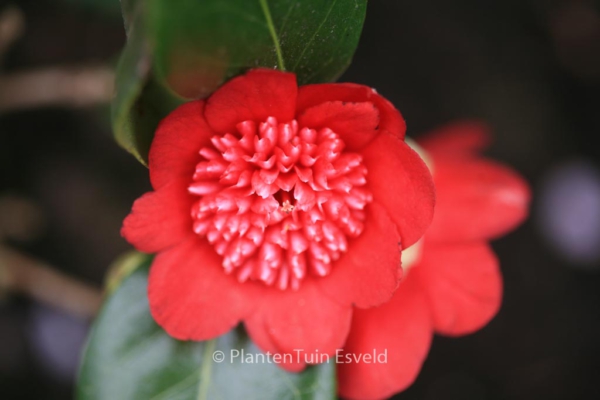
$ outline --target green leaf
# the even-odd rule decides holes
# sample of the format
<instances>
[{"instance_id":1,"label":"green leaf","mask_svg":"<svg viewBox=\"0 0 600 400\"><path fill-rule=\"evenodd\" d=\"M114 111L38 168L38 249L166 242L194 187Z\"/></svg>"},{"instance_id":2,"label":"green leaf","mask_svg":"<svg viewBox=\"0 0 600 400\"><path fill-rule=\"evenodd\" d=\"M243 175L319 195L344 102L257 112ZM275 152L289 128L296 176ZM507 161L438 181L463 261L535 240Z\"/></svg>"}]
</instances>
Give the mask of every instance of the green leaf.
<instances>
[{"instance_id":1,"label":"green leaf","mask_svg":"<svg viewBox=\"0 0 600 400\"><path fill-rule=\"evenodd\" d=\"M188 98L204 97L208 95L227 79L251 68L262 67L285 69L296 73L300 84L334 81L342 74L349 64L359 40L366 11L366 0L177 0L149 0L147 4L148 18L148 34L154 46L156 71L160 79L181 96Z\"/></svg>"},{"instance_id":2,"label":"green leaf","mask_svg":"<svg viewBox=\"0 0 600 400\"><path fill-rule=\"evenodd\" d=\"M150 46L145 35L145 28L143 14L143 3L138 3L135 11L130 10L132 19L128 29L128 40L117 66L115 84L116 94L112 103L111 112L113 132L118 143L145 165L147 164L148 151L156 128L161 119L184 101L173 95L156 83L151 74L152 58L150 52Z\"/></svg>"},{"instance_id":3,"label":"green leaf","mask_svg":"<svg viewBox=\"0 0 600 400\"><path fill-rule=\"evenodd\" d=\"M276 400L294 399L311 400L336 399L335 366L333 362L310 367L300 374L287 373L272 363L242 363L236 354L244 354L256 360L261 353L240 329L208 342L181 342L170 337L154 322L150 314L147 298L147 281L149 260L145 259L144 264L129 275L107 300L93 327L85 353L77 387L77 399L82 400L205 400L213 399ZM219 351L224 353L226 359L220 363L213 361L213 354Z\"/></svg>"}]
</instances>

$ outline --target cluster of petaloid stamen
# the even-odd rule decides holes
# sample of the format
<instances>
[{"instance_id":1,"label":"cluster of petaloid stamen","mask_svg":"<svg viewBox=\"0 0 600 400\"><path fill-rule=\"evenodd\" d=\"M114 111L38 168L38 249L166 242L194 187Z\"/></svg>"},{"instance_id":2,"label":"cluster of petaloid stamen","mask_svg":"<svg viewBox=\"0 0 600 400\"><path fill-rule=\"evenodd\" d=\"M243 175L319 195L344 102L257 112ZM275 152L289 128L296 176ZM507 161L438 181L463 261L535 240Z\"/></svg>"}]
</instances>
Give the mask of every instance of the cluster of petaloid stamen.
<instances>
[{"instance_id":1,"label":"cluster of petaloid stamen","mask_svg":"<svg viewBox=\"0 0 600 400\"><path fill-rule=\"evenodd\" d=\"M296 120L281 124L271 116L264 122L257 125L254 121L241 122L236 126L237 132L214 136L211 140L212 146L201 148L200 153L203 159L197 166L189 192L200 197L192 207L193 227L196 234L206 238L223 258L222 266L227 273L236 274L238 281L257 280L284 290L289 287L297 289L305 276L325 276L331 271L332 265L348 248L348 240L361 234L365 217L364 208L373 198L365 187L367 171L359 154L343 151L344 143L336 133L327 128L316 130L305 127L299 128Z\"/></svg>"}]
</instances>

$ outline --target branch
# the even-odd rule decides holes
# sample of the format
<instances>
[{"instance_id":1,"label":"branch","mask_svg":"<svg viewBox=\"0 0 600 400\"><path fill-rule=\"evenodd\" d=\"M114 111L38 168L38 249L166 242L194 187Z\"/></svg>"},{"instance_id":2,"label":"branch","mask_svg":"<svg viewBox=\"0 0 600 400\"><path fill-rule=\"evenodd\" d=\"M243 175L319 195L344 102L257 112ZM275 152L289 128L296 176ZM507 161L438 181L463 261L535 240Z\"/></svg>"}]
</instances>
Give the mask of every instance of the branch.
<instances>
[{"instance_id":1,"label":"branch","mask_svg":"<svg viewBox=\"0 0 600 400\"><path fill-rule=\"evenodd\" d=\"M38 69L5 75L0 75L0 112L53 105L77 107L81 107L110 102L112 98L114 79L114 74L111 69L102 66L76 67L59 67ZM0 14L0 61L7 50L22 33L25 26L23 14L17 7L9 7Z\"/></svg>"},{"instance_id":2,"label":"branch","mask_svg":"<svg viewBox=\"0 0 600 400\"><path fill-rule=\"evenodd\" d=\"M111 102L113 92L114 74L112 70L106 67L67 68L48 68L4 75L0 75L0 112L4 112L19 109L56 105L80 107Z\"/></svg>"},{"instance_id":3,"label":"branch","mask_svg":"<svg viewBox=\"0 0 600 400\"><path fill-rule=\"evenodd\" d=\"M41 224L42 217L34 205L22 199L6 196L0 198L0 295L5 291L18 292L76 315L87 317L93 317L99 309L102 299L100 291L58 272L42 262L15 251L2 243L5 238L27 239L36 234ZM113 72L105 67L73 68L48 68L0 76L0 112L26 108L53 105L84 106L109 102L111 98L114 78ZM7 50L21 34L24 29L24 20L22 12L18 8L11 7L0 13L0 63Z\"/></svg>"},{"instance_id":4,"label":"branch","mask_svg":"<svg viewBox=\"0 0 600 400\"><path fill-rule=\"evenodd\" d=\"M21 293L41 302L49 304L69 313L84 317L94 317L101 306L102 296L100 291L57 272L49 266L39 261L19 253L4 245L0 245L0 289Z\"/></svg>"},{"instance_id":5,"label":"branch","mask_svg":"<svg viewBox=\"0 0 600 400\"><path fill-rule=\"evenodd\" d=\"M40 261L15 251L2 242L6 239L11 239L21 241L33 240L44 228L44 218L40 209L32 202L24 198L12 195L0 196L0 296L4 291L19 293L33 298L38 301L52 305L64 311L86 317L93 317L99 308L102 296L100 291L57 272L51 267Z\"/></svg>"}]
</instances>

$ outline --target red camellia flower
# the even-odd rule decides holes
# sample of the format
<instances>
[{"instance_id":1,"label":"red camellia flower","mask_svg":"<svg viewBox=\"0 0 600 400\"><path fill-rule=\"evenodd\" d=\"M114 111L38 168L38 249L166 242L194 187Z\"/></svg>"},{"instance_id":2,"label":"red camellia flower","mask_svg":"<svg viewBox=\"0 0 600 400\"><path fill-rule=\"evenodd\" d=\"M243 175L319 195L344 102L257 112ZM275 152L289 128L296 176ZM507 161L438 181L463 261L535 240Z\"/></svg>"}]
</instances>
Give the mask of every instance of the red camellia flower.
<instances>
[{"instance_id":1,"label":"red camellia flower","mask_svg":"<svg viewBox=\"0 0 600 400\"><path fill-rule=\"evenodd\" d=\"M486 126L467 122L449 126L423 139L420 143L430 156L437 196L436 212L433 221L422 242L413 248L417 257L391 300L380 307L355 311L349 336L338 367L339 391L343 397L351 399L381 399L403 390L414 381L428 353L434 332L449 336L458 336L474 332L486 325L499 309L502 295L502 280L496 258L487 241L509 231L523 221L527 214L530 193L527 185L516 173L501 165L481 158L476 153L488 143ZM347 356L378 353L381 362L347 362ZM404 254L405 273L409 266Z\"/></svg>"},{"instance_id":2,"label":"red camellia flower","mask_svg":"<svg viewBox=\"0 0 600 400\"><path fill-rule=\"evenodd\" d=\"M349 331L353 309L371 307L390 300L401 276L400 251L412 245L422 236L432 219L434 199L433 182L426 164L404 141L405 125L399 111L371 88L352 84L320 84L297 87L295 74L259 69L230 80L205 101L192 101L178 108L160 123L149 153L149 171L153 190L137 200L121 231L125 238L142 252L157 253L149 275L149 299L152 316L169 334L178 339L205 340L222 335L242 321L253 340L265 351L284 353L302 349L307 354L332 354L343 345ZM302 369L302 361L287 368Z\"/></svg>"}]
</instances>

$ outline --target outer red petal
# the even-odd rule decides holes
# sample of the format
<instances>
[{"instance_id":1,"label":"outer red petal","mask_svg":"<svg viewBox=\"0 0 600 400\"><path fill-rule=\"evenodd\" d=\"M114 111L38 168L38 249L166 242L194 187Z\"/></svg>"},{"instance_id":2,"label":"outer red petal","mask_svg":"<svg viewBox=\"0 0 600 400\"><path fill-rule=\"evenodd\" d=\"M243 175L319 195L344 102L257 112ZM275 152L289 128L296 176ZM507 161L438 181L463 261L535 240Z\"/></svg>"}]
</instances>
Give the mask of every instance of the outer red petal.
<instances>
[{"instance_id":1,"label":"outer red petal","mask_svg":"<svg viewBox=\"0 0 600 400\"><path fill-rule=\"evenodd\" d=\"M452 157L472 155L484 149L490 144L491 140L490 127L486 124L480 121L472 120L465 120L445 125L419 138L418 143L428 152L434 157Z\"/></svg>"},{"instance_id":2,"label":"outer red petal","mask_svg":"<svg viewBox=\"0 0 600 400\"><path fill-rule=\"evenodd\" d=\"M198 238L191 238L190 240L158 254L154 260L150 271L148 292L151 312L156 322L160 325L172 336L181 340L208 340L228 332L254 309L256 296L260 293L260 288L249 283L239 284L234 277L225 274L221 266L221 259L206 241Z\"/></svg>"},{"instance_id":3,"label":"outer red petal","mask_svg":"<svg viewBox=\"0 0 600 400\"><path fill-rule=\"evenodd\" d=\"M332 272L326 277L317 280L319 287L326 293L341 304L354 305L361 308L376 306L390 299L397 286L402 273L401 269L399 237L395 226L384 209L379 204L370 204L367 208L367 214L364 229L360 236L349 243L349 249L333 266Z\"/></svg>"},{"instance_id":4,"label":"outer red petal","mask_svg":"<svg viewBox=\"0 0 600 400\"><path fill-rule=\"evenodd\" d=\"M353 102L331 101L304 110L298 117L299 125L309 127L314 129L329 128L340 136L346 145L346 149L353 151L362 148L375 138L379 131L380 118L377 108L370 102Z\"/></svg>"},{"instance_id":5,"label":"outer red petal","mask_svg":"<svg viewBox=\"0 0 600 400\"><path fill-rule=\"evenodd\" d=\"M256 346L260 348L263 352L267 353L280 355L279 357L281 361L278 365L285 370L292 372L300 372L307 366L303 358L299 358L296 354L296 352L288 353L282 352L276 345L273 339L269 333L267 327L259 317L258 317L245 322L246 331Z\"/></svg>"},{"instance_id":6,"label":"outer red petal","mask_svg":"<svg viewBox=\"0 0 600 400\"><path fill-rule=\"evenodd\" d=\"M355 310L350 334L347 340L341 360L338 364L338 391L342 397L350 399L383 399L405 389L415 380L428 353L433 335L433 329L426 298L417 281L410 274L401 284L391 301L379 307L366 310ZM358 362L348 362L347 357L369 354L386 354L388 359L370 363Z\"/></svg>"},{"instance_id":7,"label":"outer red petal","mask_svg":"<svg viewBox=\"0 0 600 400\"><path fill-rule=\"evenodd\" d=\"M176 181L153 192L146 193L134 202L131 213L125 218L121 232L122 236L138 250L149 253L157 252L182 241L189 235L193 234L190 213L193 200L181 183Z\"/></svg>"},{"instance_id":8,"label":"outer red petal","mask_svg":"<svg viewBox=\"0 0 600 400\"><path fill-rule=\"evenodd\" d=\"M500 308L502 296L502 279L497 259L488 244L481 242L444 245L425 244L421 263L410 271L411 279L418 280L422 288L426 292L431 308L436 333L453 336L463 335L474 332L486 325L496 314Z\"/></svg>"},{"instance_id":9,"label":"outer red petal","mask_svg":"<svg viewBox=\"0 0 600 400\"><path fill-rule=\"evenodd\" d=\"M295 114L297 91L296 77L294 74L264 69L255 69L244 75L234 78L226 83L207 100L205 115L211 127L221 133L232 132L237 124L246 120L253 120L257 122L265 121L270 116L274 117L280 122L287 122L293 119Z\"/></svg>"},{"instance_id":10,"label":"outer red petal","mask_svg":"<svg viewBox=\"0 0 600 400\"><path fill-rule=\"evenodd\" d=\"M366 86L348 83L334 83L332 84L320 84L308 85L300 87L298 92L297 111L300 114L307 109L323 103L332 101L353 102L372 102L378 110L380 115L380 130L389 132L403 139L407 128L404 120L400 113L388 100L377 94L375 90Z\"/></svg>"},{"instance_id":11,"label":"outer red petal","mask_svg":"<svg viewBox=\"0 0 600 400\"><path fill-rule=\"evenodd\" d=\"M273 290L266 290L261 297L261 305L245 322L250 335L258 345L269 350L288 355L295 361L301 362L284 363L284 367L291 370L298 370L304 368L304 361L320 361L319 356L335 354L336 350L342 347L349 332L352 310L351 306L343 306L334 301L324 297L313 282L306 280L298 291L290 290L285 291Z\"/></svg>"},{"instance_id":12,"label":"outer red petal","mask_svg":"<svg viewBox=\"0 0 600 400\"><path fill-rule=\"evenodd\" d=\"M474 159L434 159L434 176L437 194L437 201L434 219L427 233L427 240L437 242L454 242L469 241L493 238L503 234L520 224L527 216L530 197L530 192L527 184L520 176L508 168L493 162Z\"/></svg>"},{"instance_id":13,"label":"outer red petal","mask_svg":"<svg viewBox=\"0 0 600 400\"><path fill-rule=\"evenodd\" d=\"M190 183L200 157L199 153L200 149L209 143L214 133L207 124L203 116L204 108L204 101L191 101L180 106L159 123L149 154L149 167L152 186L156 189L177 179L183 179Z\"/></svg>"},{"instance_id":14,"label":"outer red petal","mask_svg":"<svg viewBox=\"0 0 600 400\"><path fill-rule=\"evenodd\" d=\"M389 134L381 134L367 147L362 151L363 161L368 171L367 184L373 195L376 202L383 205L397 227L401 237L402 248L407 248L416 242L425 232L432 220L435 200L435 191L431 175L427 167L418 154L403 141Z\"/></svg>"}]
</instances>

